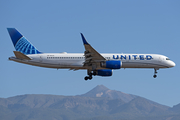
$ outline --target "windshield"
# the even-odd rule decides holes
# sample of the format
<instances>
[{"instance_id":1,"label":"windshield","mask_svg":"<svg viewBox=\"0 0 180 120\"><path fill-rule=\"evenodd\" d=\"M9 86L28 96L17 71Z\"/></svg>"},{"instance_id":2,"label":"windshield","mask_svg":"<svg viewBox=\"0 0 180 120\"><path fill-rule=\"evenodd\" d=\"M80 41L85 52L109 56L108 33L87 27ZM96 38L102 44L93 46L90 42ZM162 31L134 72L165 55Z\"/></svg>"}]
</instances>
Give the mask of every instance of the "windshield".
<instances>
[{"instance_id":1,"label":"windshield","mask_svg":"<svg viewBox=\"0 0 180 120\"><path fill-rule=\"evenodd\" d=\"M166 60L171 60L168 58L166 58Z\"/></svg>"}]
</instances>

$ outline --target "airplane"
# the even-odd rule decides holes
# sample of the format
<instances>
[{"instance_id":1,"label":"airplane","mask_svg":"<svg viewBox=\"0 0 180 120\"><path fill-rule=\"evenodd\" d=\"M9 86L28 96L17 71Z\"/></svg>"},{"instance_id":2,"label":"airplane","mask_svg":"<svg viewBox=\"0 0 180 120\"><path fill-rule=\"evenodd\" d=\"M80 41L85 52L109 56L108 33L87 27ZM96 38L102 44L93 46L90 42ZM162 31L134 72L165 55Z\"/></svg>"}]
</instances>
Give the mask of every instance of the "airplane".
<instances>
[{"instance_id":1,"label":"airplane","mask_svg":"<svg viewBox=\"0 0 180 120\"><path fill-rule=\"evenodd\" d=\"M157 76L157 70L161 69L162 68L170 68L175 66L175 63L172 61L167 57L163 55L155 54L123 54L125 53L102 54L96 51L87 41L82 33L80 33L82 38L82 39L85 49L84 53L68 53L64 52L60 53L45 53L41 52L24 37L19 31L14 28L7 28L7 29L16 51L13 51L15 56L11 57L9 57L9 60L25 64L42 67L51 68L61 69L80 70L80 69L87 70L87 76L84 77L85 80L90 80L94 77L91 76L101 76L105 77L108 76L112 76L113 70L117 70L121 68L150 68L154 69L154 73L153 77L156 78Z\"/></svg>"}]
</instances>

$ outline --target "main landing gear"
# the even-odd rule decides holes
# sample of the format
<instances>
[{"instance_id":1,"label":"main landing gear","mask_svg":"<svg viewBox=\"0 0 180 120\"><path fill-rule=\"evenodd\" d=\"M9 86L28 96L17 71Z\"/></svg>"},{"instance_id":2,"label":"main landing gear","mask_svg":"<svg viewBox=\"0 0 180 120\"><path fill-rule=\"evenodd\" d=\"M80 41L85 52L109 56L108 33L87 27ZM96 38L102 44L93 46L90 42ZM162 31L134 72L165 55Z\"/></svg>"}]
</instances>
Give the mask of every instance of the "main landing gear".
<instances>
[{"instance_id":1,"label":"main landing gear","mask_svg":"<svg viewBox=\"0 0 180 120\"><path fill-rule=\"evenodd\" d=\"M84 78L87 82L88 78L90 81L92 79L92 75L88 75L90 76L87 76Z\"/></svg>"},{"instance_id":2,"label":"main landing gear","mask_svg":"<svg viewBox=\"0 0 180 120\"><path fill-rule=\"evenodd\" d=\"M93 77L91 76L94 75L95 77L96 73L97 72L91 71L88 70L88 76L87 76L84 78L87 82L88 78L90 81Z\"/></svg>"},{"instance_id":3,"label":"main landing gear","mask_svg":"<svg viewBox=\"0 0 180 120\"><path fill-rule=\"evenodd\" d=\"M159 70L159 68L154 68L154 73L153 77L156 78L157 77L156 73L157 75L157 70Z\"/></svg>"}]
</instances>

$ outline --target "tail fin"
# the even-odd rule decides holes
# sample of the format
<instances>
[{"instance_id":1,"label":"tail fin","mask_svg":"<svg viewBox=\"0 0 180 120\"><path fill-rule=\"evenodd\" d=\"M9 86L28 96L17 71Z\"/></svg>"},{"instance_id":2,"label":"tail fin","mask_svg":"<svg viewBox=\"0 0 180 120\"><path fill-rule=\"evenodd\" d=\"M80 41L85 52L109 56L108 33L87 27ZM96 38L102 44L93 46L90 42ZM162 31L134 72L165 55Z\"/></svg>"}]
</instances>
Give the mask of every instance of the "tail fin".
<instances>
[{"instance_id":1,"label":"tail fin","mask_svg":"<svg viewBox=\"0 0 180 120\"><path fill-rule=\"evenodd\" d=\"M35 54L42 53L38 51L25 37L14 28L7 28L8 31L12 41L16 50L17 51L18 51L24 54Z\"/></svg>"}]
</instances>

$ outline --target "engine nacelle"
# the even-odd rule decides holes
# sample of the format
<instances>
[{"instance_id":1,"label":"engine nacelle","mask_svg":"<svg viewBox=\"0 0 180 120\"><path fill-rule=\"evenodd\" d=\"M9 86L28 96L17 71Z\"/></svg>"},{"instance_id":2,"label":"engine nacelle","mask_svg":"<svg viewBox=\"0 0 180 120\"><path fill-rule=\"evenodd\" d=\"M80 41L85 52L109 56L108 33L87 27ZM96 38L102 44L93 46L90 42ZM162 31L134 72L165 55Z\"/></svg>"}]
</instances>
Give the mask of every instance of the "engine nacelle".
<instances>
[{"instance_id":1,"label":"engine nacelle","mask_svg":"<svg viewBox=\"0 0 180 120\"><path fill-rule=\"evenodd\" d=\"M103 70L98 70L96 71L96 75L103 76L112 76L112 72L113 73L111 69L101 69Z\"/></svg>"},{"instance_id":2,"label":"engine nacelle","mask_svg":"<svg viewBox=\"0 0 180 120\"><path fill-rule=\"evenodd\" d=\"M120 69L121 68L122 62L120 61L104 61L106 62L102 62L101 61L100 66L104 68L115 69Z\"/></svg>"}]
</instances>

